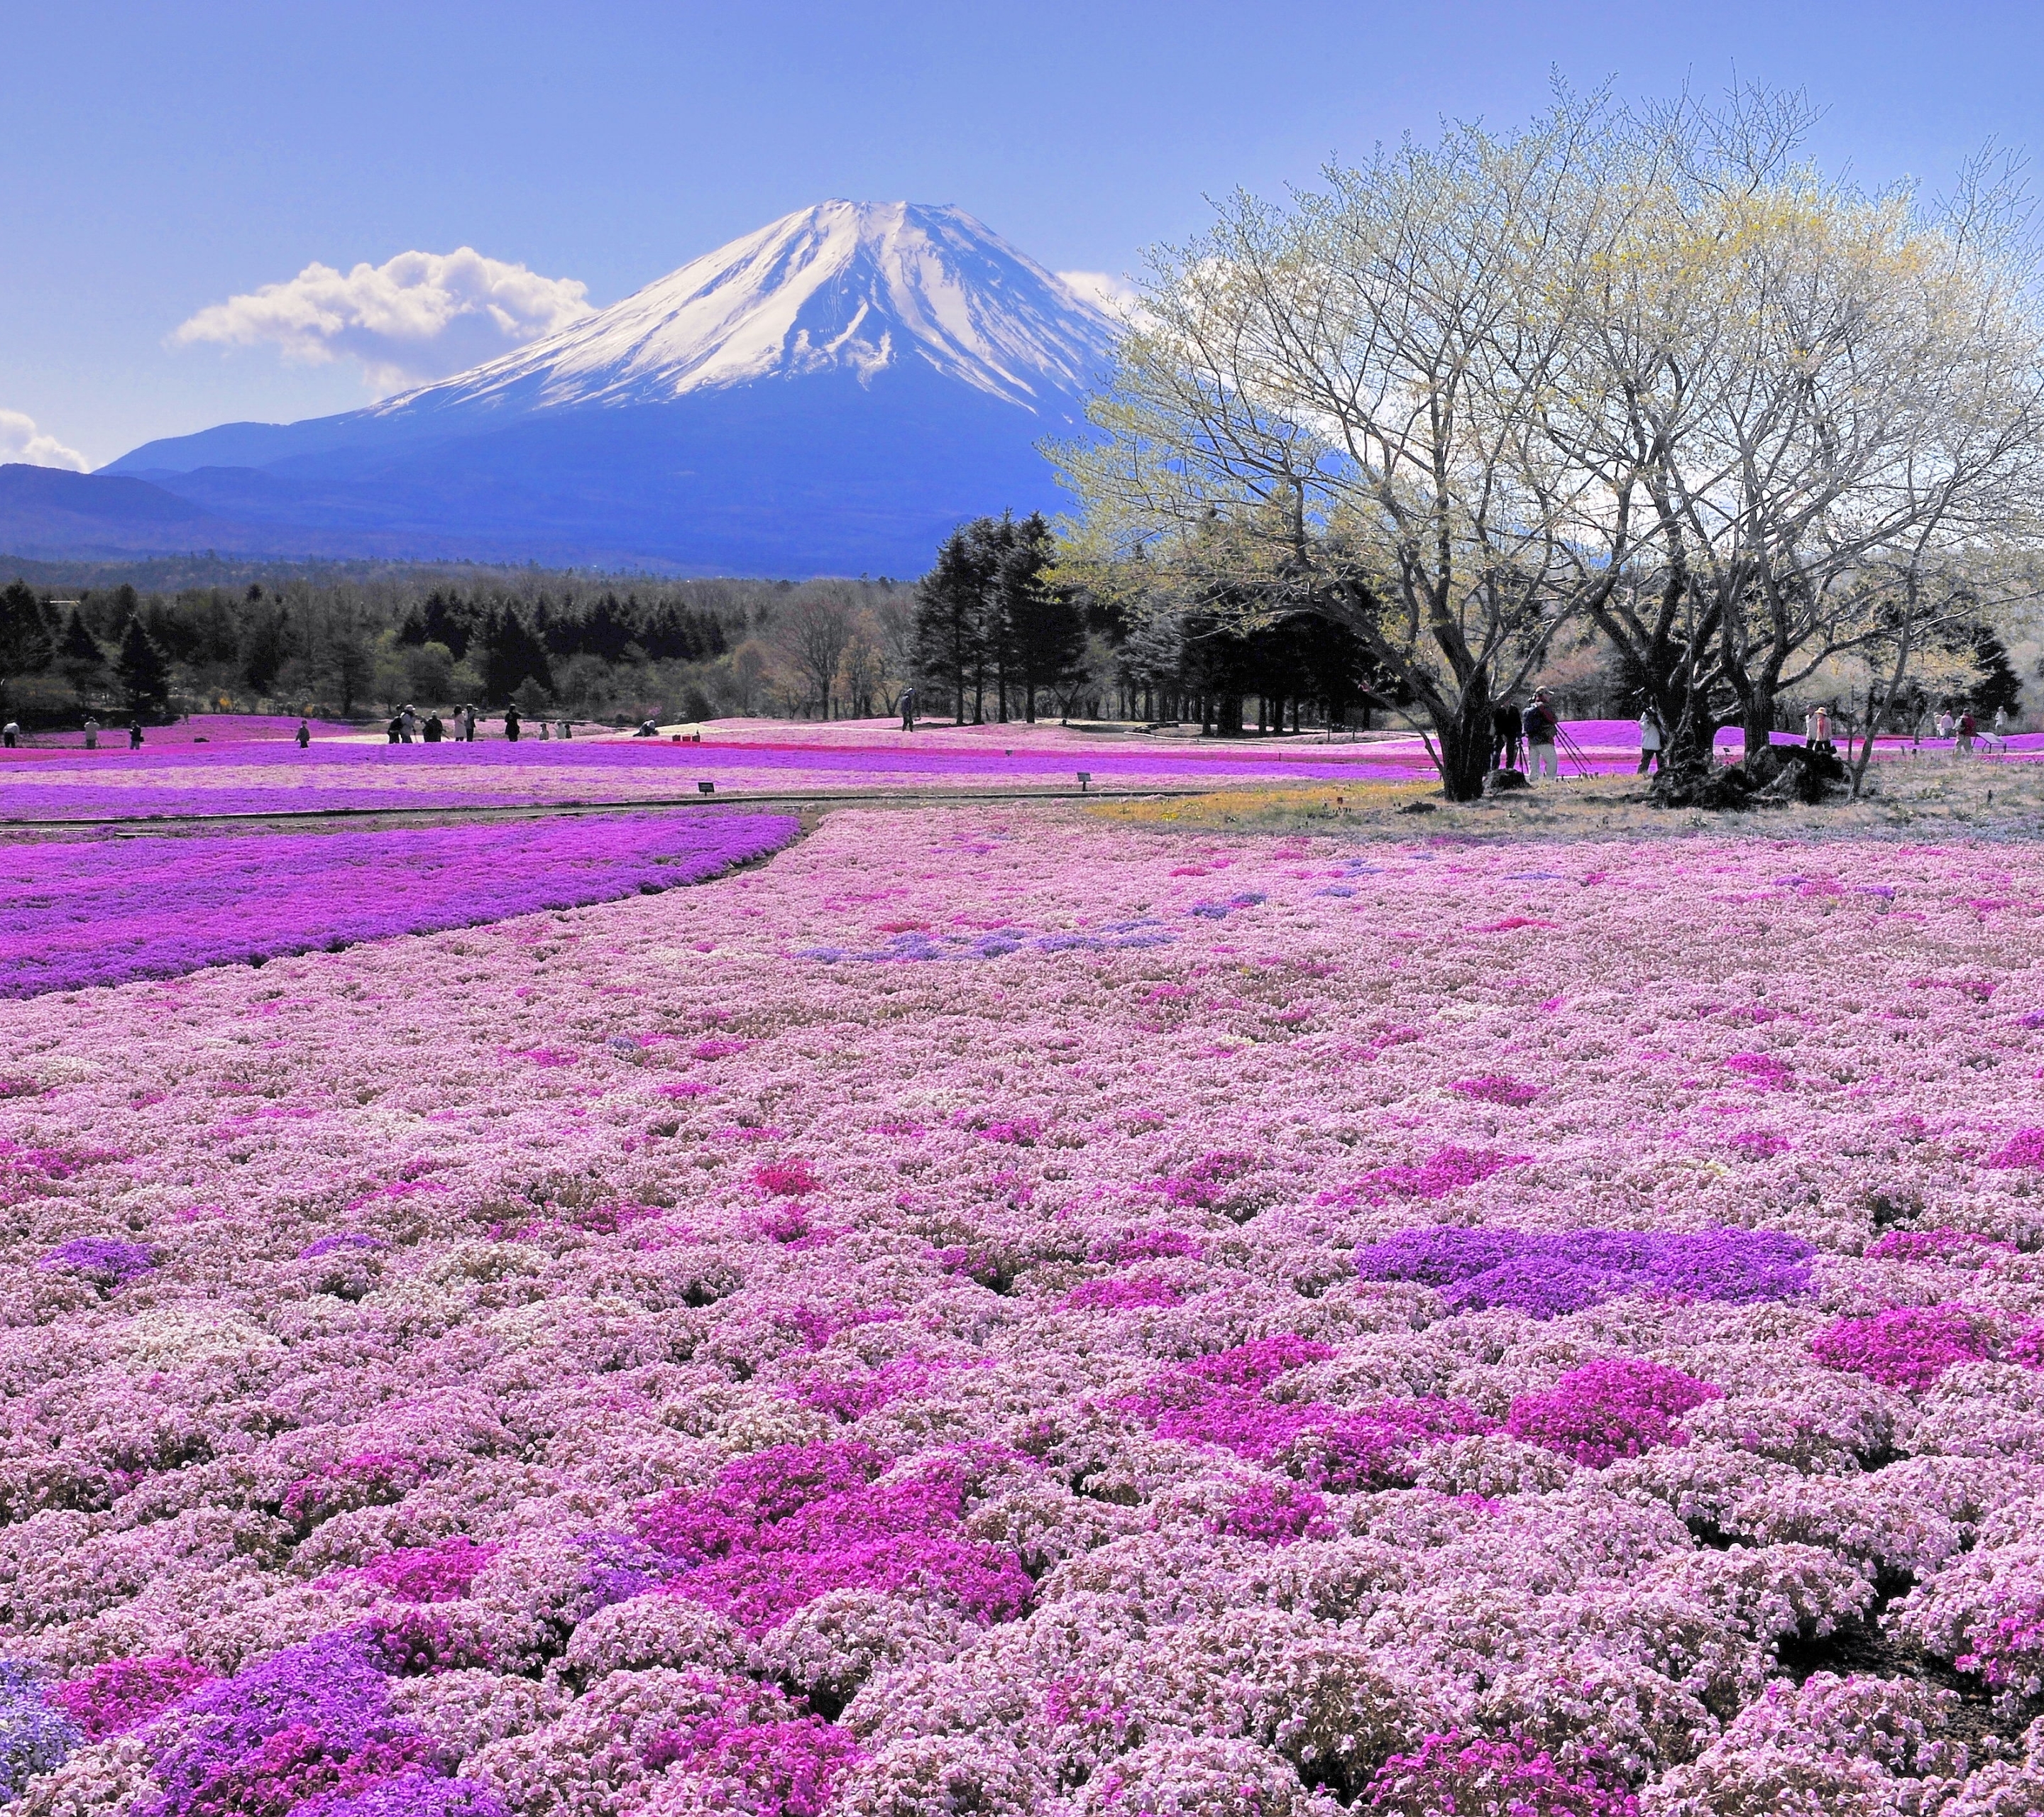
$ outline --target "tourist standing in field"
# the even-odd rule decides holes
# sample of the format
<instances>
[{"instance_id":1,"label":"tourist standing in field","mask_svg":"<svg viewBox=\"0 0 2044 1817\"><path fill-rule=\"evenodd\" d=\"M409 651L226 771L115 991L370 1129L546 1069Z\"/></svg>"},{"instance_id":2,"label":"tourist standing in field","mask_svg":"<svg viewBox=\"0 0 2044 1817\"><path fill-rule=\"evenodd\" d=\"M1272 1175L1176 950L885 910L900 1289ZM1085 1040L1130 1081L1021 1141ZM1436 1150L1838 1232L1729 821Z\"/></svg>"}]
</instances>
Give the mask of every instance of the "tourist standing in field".
<instances>
[{"instance_id":1,"label":"tourist standing in field","mask_svg":"<svg viewBox=\"0 0 2044 1817\"><path fill-rule=\"evenodd\" d=\"M96 750L100 725L96 719L89 716L85 721L83 726L85 747L88 750Z\"/></svg>"},{"instance_id":2,"label":"tourist standing in field","mask_svg":"<svg viewBox=\"0 0 2044 1817\"><path fill-rule=\"evenodd\" d=\"M504 717L505 736L508 742L515 743L520 739L521 727L521 719L514 704L507 707Z\"/></svg>"},{"instance_id":3,"label":"tourist standing in field","mask_svg":"<svg viewBox=\"0 0 2044 1817\"><path fill-rule=\"evenodd\" d=\"M1543 772L1556 783L1561 780L1556 751L1558 720L1550 703L1547 690L1537 690L1523 715L1523 730L1528 754L1529 781L1538 782Z\"/></svg>"},{"instance_id":4,"label":"tourist standing in field","mask_svg":"<svg viewBox=\"0 0 2044 1817\"><path fill-rule=\"evenodd\" d=\"M1656 708L1650 701L1640 716L1639 725L1641 753L1637 774L1646 774L1650 767L1657 770L1662 767L1662 753L1666 736L1665 728Z\"/></svg>"},{"instance_id":5,"label":"tourist standing in field","mask_svg":"<svg viewBox=\"0 0 2044 1817\"><path fill-rule=\"evenodd\" d=\"M1820 704L1806 720L1806 742L1811 749L1830 754L1834 751L1830 715L1827 707Z\"/></svg>"},{"instance_id":6,"label":"tourist standing in field","mask_svg":"<svg viewBox=\"0 0 2044 1817\"><path fill-rule=\"evenodd\" d=\"M308 747L311 740L309 720L302 717L295 735L296 743L302 750Z\"/></svg>"},{"instance_id":7,"label":"tourist standing in field","mask_svg":"<svg viewBox=\"0 0 2044 1817\"><path fill-rule=\"evenodd\" d=\"M442 742L444 736L444 724L436 709L428 715L425 722L423 734L424 741L429 743Z\"/></svg>"},{"instance_id":8,"label":"tourist standing in field","mask_svg":"<svg viewBox=\"0 0 2044 1817\"><path fill-rule=\"evenodd\" d=\"M1954 735L1954 722L1949 709L1940 709L1936 723L1937 736L1941 739L1950 738Z\"/></svg>"},{"instance_id":9,"label":"tourist standing in field","mask_svg":"<svg viewBox=\"0 0 2044 1817\"><path fill-rule=\"evenodd\" d=\"M457 716L462 741L474 742L475 738L476 716L472 703L464 705Z\"/></svg>"},{"instance_id":10,"label":"tourist standing in field","mask_svg":"<svg viewBox=\"0 0 2044 1817\"><path fill-rule=\"evenodd\" d=\"M1519 769L1520 762L1522 709L1513 704L1508 696L1494 704L1493 709L1493 738L1496 748L1494 766L1500 770Z\"/></svg>"},{"instance_id":11,"label":"tourist standing in field","mask_svg":"<svg viewBox=\"0 0 2044 1817\"><path fill-rule=\"evenodd\" d=\"M1971 710L1961 713L1957 724L1957 751L1959 754L1973 755L1978 730L1977 720Z\"/></svg>"},{"instance_id":12,"label":"tourist standing in field","mask_svg":"<svg viewBox=\"0 0 2044 1817\"><path fill-rule=\"evenodd\" d=\"M134 750L141 748L144 743L143 729L138 719L132 720L129 728L129 748Z\"/></svg>"},{"instance_id":13,"label":"tourist standing in field","mask_svg":"<svg viewBox=\"0 0 2044 1817\"><path fill-rule=\"evenodd\" d=\"M0 738L4 738L4 744L6 748L17 748L21 732L18 723L10 720L0 732Z\"/></svg>"},{"instance_id":14,"label":"tourist standing in field","mask_svg":"<svg viewBox=\"0 0 2044 1817\"><path fill-rule=\"evenodd\" d=\"M912 732L914 728L914 717L916 705L916 696L915 690L909 689L902 692L897 703L902 721L901 729L905 732Z\"/></svg>"}]
</instances>

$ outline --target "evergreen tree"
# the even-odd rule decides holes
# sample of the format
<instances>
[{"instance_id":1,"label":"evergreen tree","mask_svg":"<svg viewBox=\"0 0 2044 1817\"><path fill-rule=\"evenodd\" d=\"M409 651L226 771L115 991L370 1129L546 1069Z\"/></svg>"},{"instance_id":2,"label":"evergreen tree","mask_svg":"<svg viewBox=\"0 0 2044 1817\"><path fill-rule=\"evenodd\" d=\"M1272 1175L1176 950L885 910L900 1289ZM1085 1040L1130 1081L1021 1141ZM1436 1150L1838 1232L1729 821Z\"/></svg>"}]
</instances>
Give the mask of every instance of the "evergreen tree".
<instances>
[{"instance_id":1,"label":"evergreen tree","mask_svg":"<svg viewBox=\"0 0 2044 1817\"><path fill-rule=\"evenodd\" d=\"M67 615L56 648L56 664L75 691L83 695L104 686L106 678L106 663L103 651L86 624L78 607L73 606Z\"/></svg>"},{"instance_id":2,"label":"evergreen tree","mask_svg":"<svg viewBox=\"0 0 2044 1817\"><path fill-rule=\"evenodd\" d=\"M48 666L54 654L53 643L48 630L44 605L22 580L17 578L0 592L0 678L40 671Z\"/></svg>"},{"instance_id":3,"label":"evergreen tree","mask_svg":"<svg viewBox=\"0 0 2044 1817\"><path fill-rule=\"evenodd\" d=\"M523 682L534 680L550 694L554 686L546 651L513 607L492 608L485 619L482 634L484 651L482 666L486 701L494 706L510 701Z\"/></svg>"},{"instance_id":4,"label":"evergreen tree","mask_svg":"<svg viewBox=\"0 0 2044 1817\"><path fill-rule=\"evenodd\" d=\"M123 631L113 667L127 709L137 718L148 724L167 724L171 717L169 699L169 668L164 657L148 635L138 615L131 615Z\"/></svg>"},{"instance_id":5,"label":"evergreen tree","mask_svg":"<svg viewBox=\"0 0 2044 1817\"><path fill-rule=\"evenodd\" d=\"M1087 636L1082 616L1070 590L1047 586L1041 578L1055 554L1051 528L1041 513L1034 513L1018 525L1006 521L993 579L996 608L1006 651L1005 671L1020 678L1026 720L1034 723L1036 693L1044 688L1062 695L1085 663Z\"/></svg>"},{"instance_id":6,"label":"evergreen tree","mask_svg":"<svg viewBox=\"0 0 2044 1817\"><path fill-rule=\"evenodd\" d=\"M966 689L975 690L975 723L983 718L983 702L978 697L989 655L989 592L997 574L1000 556L996 521L983 517L956 530L941 544L935 566L918 585L914 632L915 668L919 678L951 698L957 721L965 722Z\"/></svg>"},{"instance_id":7,"label":"evergreen tree","mask_svg":"<svg viewBox=\"0 0 2044 1817\"><path fill-rule=\"evenodd\" d=\"M239 655L243 681L252 692L259 696L271 693L288 652L285 634L286 624L282 613L253 612L244 624Z\"/></svg>"}]
</instances>

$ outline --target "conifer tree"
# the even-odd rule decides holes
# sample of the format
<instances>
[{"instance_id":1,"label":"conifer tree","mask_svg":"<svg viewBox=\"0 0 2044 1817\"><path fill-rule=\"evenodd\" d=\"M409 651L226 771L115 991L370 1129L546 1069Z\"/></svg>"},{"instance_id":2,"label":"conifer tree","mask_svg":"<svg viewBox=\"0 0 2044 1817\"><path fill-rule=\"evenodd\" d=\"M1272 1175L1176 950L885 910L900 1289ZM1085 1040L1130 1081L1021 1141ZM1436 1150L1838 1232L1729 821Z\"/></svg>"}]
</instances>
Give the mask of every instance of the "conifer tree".
<instances>
[{"instance_id":1,"label":"conifer tree","mask_svg":"<svg viewBox=\"0 0 2044 1817\"><path fill-rule=\"evenodd\" d=\"M131 614L124 628L113 667L126 707L136 718L150 724L167 723L170 719L168 664L136 615Z\"/></svg>"},{"instance_id":2,"label":"conifer tree","mask_svg":"<svg viewBox=\"0 0 2044 1817\"><path fill-rule=\"evenodd\" d=\"M106 655L75 605L67 613L57 643L56 664L75 690L83 695L104 685L106 675Z\"/></svg>"}]
</instances>

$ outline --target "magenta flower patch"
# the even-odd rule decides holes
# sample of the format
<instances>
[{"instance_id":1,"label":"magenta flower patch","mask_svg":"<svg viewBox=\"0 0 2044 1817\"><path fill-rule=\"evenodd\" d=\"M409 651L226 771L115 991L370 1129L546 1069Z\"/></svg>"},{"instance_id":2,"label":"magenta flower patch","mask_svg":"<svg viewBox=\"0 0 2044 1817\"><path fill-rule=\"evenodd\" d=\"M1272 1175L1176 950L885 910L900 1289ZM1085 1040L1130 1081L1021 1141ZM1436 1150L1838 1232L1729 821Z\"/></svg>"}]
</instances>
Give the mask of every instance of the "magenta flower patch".
<instances>
[{"instance_id":1,"label":"magenta flower patch","mask_svg":"<svg viewBox=\"0 0 2044 1817\"><path fill-rule=\"evenodd\" d=\"M361 1577L401 1600L426 1604L466 1597L474 1578L501 1548L478 1543L465 1536L458 1536L432 1546L404 1548L375 1556L359 1567Z\"/></svg>"},{"instance_id":2,"label":"magenta flower patch","mask_svg":"<svg viewBox=\"0 0 2044 1817\"><path fill-rule=\"evenodd\" d=\"M1529 1161L1532 1157L1446 1145L1418 1164L1398 1164L1374 1170L1354 1185L1324 1196L1326 1203L1381 1204L1397 1198L1438 1199Z\"/></svg>"},{"instance_id":3,"label":"magenta flower patch","mask_svg":"<svg viewBox=\"0 0 2044 1817\"><path fill-rule=\"evenodd\" d=\"M820 1182L809 1163L799 1157L763 1163L752 1173L753 1183L762 1191L773 1196L787 1197L801 1197L813 1191Z\"/></svg>"},{"instance_id":4,"label":"magenta flower patch","mask_svg":"<svg viewBox=\"0 0 2044 1817\"><path fill-rule=\"evenodd\" d=\"M1427 1736L1418 1752L1394 1754L1385 1761L1372 1786L1368 1809L1393 1817L1639 1817L1639 1801L1616 1777L1602 1779L1585 1764L1564 1765L1523 1740L1474 1735L1454 1729Z\"/></svg>"},{"instance_id":5,"label":"magenta flower patch","mask_svg":"<svg viewBox=\"0 0 2044 1817\"><path fill-rule=\"evenodd\" d=\"M1248 1487L1211 1523L1213 1531L1280 1546L1304 1538L1327 1538L1335 1531L1323 1496L1297 1484L1258 1482Z\"/></svg>"},{"instance_id":6,"label":"magenta flower patch","mask_svg":"<svg viewBox=\"0 0 2044 1817\"><path fill-rule=\"evenodd\" d=\"M897 1477L879 1477L880 1457L863 1445L845 1443L774 1449L728 1466L709 1491L660 1498L641 1516L641 1533L679 1565L670 1591L718 1609L751 1632L763 1631L832 1589L862 1588L935 1599L982 1625L1016 1619L1029 1604L1034 1588L1012 1550L969 1538L962 1530L969 1479L967 1458L944 1455Z\"/></svg>"},{"instance_id":7,"label":"magenta flower patch","mask_svg":"<svg viewBox=\"0 0 2044 1817\"><path fill-rule=\"evenodd\" d=\"M2017 1130L1995 1154L1983 1163L1984 1166L1996 1170L2044 1169L2044 1129L2024 1128Z\"/></svg>"},{"instance_id":8,"label":"magenta flower patch","mask_svg":"<svg viewBox=\"0 0 2044 1817\"><path fill-rule=\"evenodd\" d=\"M1951 1366L1990 1356L1991 1348L1981 1327L1964 1308L1950 1304L1924 1308L1900 1308L1864 1317L1840 1319L1812 1340L1812 1352L1827 1367L1862 1373L1889 1387L1914 1393L1931 1387Z\"/></svg>"},{"instance_id":9,"label":"magenta flower patch","mask_svg":"<svg viewBox=\"0 0 2044 1817\"><path fill-rule=\"evenodd\" d=\"M1759 1053L1737 1053L1727 1057L1723 1062L1727 1070L1744 1078L1754 1089L1762 1090L1788 1089L1794 1085L1794 1072L1788 1064L1774 1054Z\"/></svg>"},{"instance_id":10,"label":"magenta flower patch","mask_svg":"<svg viewBox=\"0 0 2044 1817\"><path fill-rule=\"evenodd\" d=\"M1722 1389L1668 1367L1641 1359L1622 1358L1591 1362L1570 1372L1545 1393L1520 1396L1512 1402L1505 1427L1512 1436L1558 1452L1586 1466L1600 1468L1621 1457L1635 1457L1658 1446L1687 1442L1673 1422L1685 1412L1723 1394Z\"/></svg>"},{"instance_id":11,"label":"magenta flower patch","mask_svg":"<svg viewBox=\"0 0 2044 1817\"><path fill-rule=\"evenodd\" d=\"M1081 1283L1066 1296L1064 1304L1074 1310L1105 1311L1176 1306L1181 1303L1181 1296L1167 1282L1156 1277L1110 1277Z\"/></svg>"},{"instance_id":12,"label":"magenta flower patch","mask_svg":"<svg viewBox=\"0 0 2044 1817\"><path fill-rule=\"evenodd\" d=\"M1890 1231L1870 1246L1866 1253L1870 1258L1910 1262L1943 1262L1977 1267L1998 1255L2019 1253L2015 1244L1992 1239L1975 1231L1941 1226L1928 1231Z\"/></svg>"},{"instance_id":13,"label":"magenta flower patch","mask_svg":"<svg viewBox=\"0 0 2044 1817\"><path fill-rule=\"evenodd\" d=\"M190 1659L173 1656L126 1658L105 1662L83 1676L51 1688L48 1701L63 1711L89 1741L129 1732L157 1715L215 1675Z\"/></svg>"}]
</instances>

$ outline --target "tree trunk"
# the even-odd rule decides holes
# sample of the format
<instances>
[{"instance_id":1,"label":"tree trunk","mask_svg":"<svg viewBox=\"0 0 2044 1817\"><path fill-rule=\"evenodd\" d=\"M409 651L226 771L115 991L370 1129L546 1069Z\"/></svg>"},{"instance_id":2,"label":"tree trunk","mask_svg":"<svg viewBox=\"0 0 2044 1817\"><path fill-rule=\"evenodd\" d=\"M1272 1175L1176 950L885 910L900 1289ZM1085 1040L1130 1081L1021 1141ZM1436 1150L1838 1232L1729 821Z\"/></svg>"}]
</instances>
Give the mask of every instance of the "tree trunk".
<instances>
[{"instance_id":1,"label":"tree trunk","mask_svg":"<svg viewBox=\"0 0 2044 1817\"><path fill-rule=\"evenodd\" d=\"M1443 794L1451 801L1463 802L1481 798L1485 774L1490 766L1493 743L1492 704L1486 681L1480 675L1473 677L1462 690L1454 712L1434 714Z\"/></svg>"}]
</instances>

